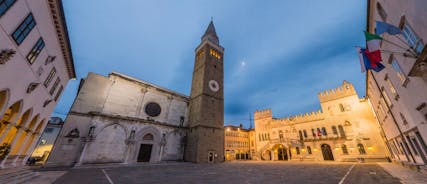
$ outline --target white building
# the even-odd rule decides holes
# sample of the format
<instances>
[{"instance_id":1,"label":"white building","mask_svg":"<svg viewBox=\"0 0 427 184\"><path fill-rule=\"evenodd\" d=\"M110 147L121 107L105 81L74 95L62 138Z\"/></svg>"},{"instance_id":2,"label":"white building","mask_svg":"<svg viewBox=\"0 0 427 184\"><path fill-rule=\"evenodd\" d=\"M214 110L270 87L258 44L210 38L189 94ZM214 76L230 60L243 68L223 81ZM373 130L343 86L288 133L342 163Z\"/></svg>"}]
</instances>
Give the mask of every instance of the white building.
<instances>
[{"instance_id":1,"label":"white building","mask_svg":"<svg viewBox=\"0 0 427 184\"><path fill-rule=\"evenodd\" d=\"M413 0L402 1L398 0L368 0L367 29L370 33L375 33L375 21L382 21L397 26L402 30L402 34L394 36L386 34L381 35L385 39L381 46L383 62L385 69L379 72L368 72L366 85L367 89L367 94L382 128L392 159L398 162L413 166L426 165L427 163L427 91L427 50L425 44L427 40L427 11L424 10L427 5L427 1ZM412 51L406 51L408 49Z\"/></svg>"},{"instance_id":2,"label":"white building","mask_svg":"<svg viewBox=\"0 0 427 184\"><path fill-rule=\"evenodd\" d=\"M55 106L64 88L69 80L76 77L74 69L73 62L61 0L1 0L0 5L0 139L1 145L10 145L10 153L1 156L1 167L18 166L24 164L31 153Z\"/></svg>"}]
</instances>

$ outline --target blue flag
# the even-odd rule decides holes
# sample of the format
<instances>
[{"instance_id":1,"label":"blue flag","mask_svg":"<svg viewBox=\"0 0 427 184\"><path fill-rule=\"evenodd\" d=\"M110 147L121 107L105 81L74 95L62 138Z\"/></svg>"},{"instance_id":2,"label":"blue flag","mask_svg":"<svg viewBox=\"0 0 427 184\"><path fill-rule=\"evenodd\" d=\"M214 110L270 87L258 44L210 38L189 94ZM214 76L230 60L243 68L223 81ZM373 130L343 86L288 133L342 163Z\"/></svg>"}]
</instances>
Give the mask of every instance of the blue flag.
<instances>
[{"instance_id":1,"label":"blue flag","mask_svg":"<svg viewBox=\"0 0 427 184\"><path fill-rule=\"evenodd\" d=\"M391 35L401 34L402 32L398 27L384 22L378 21L376 21L376 28L375 33L378 35L382 34L386 32Z\"/></svg>"}]
</instances>

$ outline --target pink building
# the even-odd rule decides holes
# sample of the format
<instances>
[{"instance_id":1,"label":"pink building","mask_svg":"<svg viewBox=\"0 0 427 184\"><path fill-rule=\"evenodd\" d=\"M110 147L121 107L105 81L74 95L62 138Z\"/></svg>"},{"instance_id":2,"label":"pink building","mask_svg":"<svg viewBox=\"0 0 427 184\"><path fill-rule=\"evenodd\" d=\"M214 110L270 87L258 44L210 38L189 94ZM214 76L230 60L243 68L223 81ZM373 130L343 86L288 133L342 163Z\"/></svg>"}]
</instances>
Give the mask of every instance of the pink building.
<instances>
[{"instance_id":1,"label":"pink building","mask_svg":"<svg viewBox=\"0 0 427 184\"><path fill-rule=\"evenodd\" d=\"M367 29L370 33L375 33L376 25L376 21L380 21L397 26L401 30L402 34L394 35L385 34L381 35L384 39L381 45L383 62L385 69L379 72L368 72L366 85L367 89L367 94L380 124L382 128L382 135L387 145L390 156L394 161L417 168L425 168L427 164L427 70L427 48L425 44L427 40L427 11L424 10L427 5L427 1L417 0L368 0Z\"/></svg>"},{"instance_id":2,"label":"pink building","mask_svg":"<svg viewBox=\"0 0 427 184\"><path fill-rule=\"evenodd\" d=\"M3 168L23 165L32 152L37 141L46 125L55 106L68 81L76 77L74 68L72 55L61 0L0 0L0 142L0 166Z\"/></svg>"}]
</instances>

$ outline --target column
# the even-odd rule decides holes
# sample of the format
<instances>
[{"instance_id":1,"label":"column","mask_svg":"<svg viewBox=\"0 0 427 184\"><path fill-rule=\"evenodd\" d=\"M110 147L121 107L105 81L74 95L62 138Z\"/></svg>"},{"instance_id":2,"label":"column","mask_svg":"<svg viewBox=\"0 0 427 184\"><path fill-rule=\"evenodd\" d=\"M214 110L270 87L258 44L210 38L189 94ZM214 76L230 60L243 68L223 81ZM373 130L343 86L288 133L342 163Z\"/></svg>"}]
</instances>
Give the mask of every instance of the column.
<instances>
[{"instance_id":1,"label":"column","mask_svg":"<svg viewBox=\"0 0 427 184\"><path fill-rule=\"evenodd\" d=\"M21 147L19 149L17 153L18 157L16 157L12 163L13 166L16 166L16 163L19 158L19 157L22 153L29 143L28 144L29 138L34 134L30 132L28 132L27 135L24 140Z\"/></svg>"},{"instance_id":2,"label":"column","mask_svg":"<svg viewBox=\"0 0 427 184\"><path fill-rule=\"evenodd\" d=\"M13 146L17 146L15 144L18 139L17 140L17 136L19 138L21 135L23 131L21 128L17 130L17 132L13 138L11 144L10 143L11 147L11 151L12 150ZM5 164L10 154L10 151L9 153L2 161L0 165L1 168L4 168L5 166Z\"/></svg>"},{"instance_id":3,"label":"column","mask_svg":"<svg viewBox=\"0 0 427 184\"><path fill-rule=\"evenodd\" d=\"M12 127L13 127L12 123L9 123L6 128L2 131L0 138L0 143L4 142L3 141L3 140L9 132Z\"/></svg>"}]
</instances>

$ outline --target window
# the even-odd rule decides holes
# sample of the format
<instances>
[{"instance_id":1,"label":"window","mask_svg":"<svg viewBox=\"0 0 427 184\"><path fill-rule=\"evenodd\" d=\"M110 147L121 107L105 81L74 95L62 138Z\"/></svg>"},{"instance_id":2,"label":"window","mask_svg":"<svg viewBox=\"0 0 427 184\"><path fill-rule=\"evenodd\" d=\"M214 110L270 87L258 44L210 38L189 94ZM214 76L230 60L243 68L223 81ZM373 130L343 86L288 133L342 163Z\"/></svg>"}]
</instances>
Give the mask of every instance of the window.
<instances>
[{"instance_id":1,"label":"window","mask_svg":"<svg viewBox=\"0 0 427 184\"><path fill-rule=\"evenodd\" d=\"M63 86L61 85L57 93L56 94L55 98L53 99L56 101L57 101L63 90Z\"/></svg>"},{"instance_id":2,"label":"window","mask_svg":"<svg viewBox=\"0 0 427 184\"><path fill-rule=\"evenodd\" d=\"M210 49L210 55L211 55L218 59L221 59L221 55L215 50L214 49Z\"/></svg>"},{"instance_id":3,"label":"window","mask_svg":"<svg viewBox=\"0 0 427 184\"><path fill-rule=\"evenodd\" d=\"M0 0L0 17L4 15L9 8L14 4L16 0Z\"/></svg>"},{"instance_id":4,"label":"window","mask_svg":"<svg viewBox=\"0 0 427 184\"><path fill-rule=\"evenodd\" d=\"M363 144L359 143L360 144L357 144L358 149L360 154L364 155L365 153L366 155L366 152L364 148Z\"/></svg>"},{"instance_id":5,"label":"window","mask_svg":"<svg viewBox=\"0 0 427 184\"><path fill-rule=\"evenodd\" d=\"M381 92L384 97L385 100L387 104L391 109L392 105L392 104L390 99L388 95L385 91L384 87L381 87Z\"/></svg>"},{"instance_id":6,"label":"window","mask_svg":"<svg viewBox=\"0 0 427 184\"><path fill-rule=\"evenodd\" d=\"M399 95L397 93L397 92L394 86L390 80L387 74L386 73L385 80L386 82L389 87L391 93L394 95L396 101L397 99L398 101Z\"/></svg>"},{"instance_id":7,"label":"window","mask_svg":"<svg viewBox=\"0 0 427 184\"><path fill-rule=\"evenodd\" d=\"M336 126L332 126L332 130L334 135L338 135L338 132Z\"/></svg>"},{"instance_id":8,"label":"window","mask_svg":"<svg viewBox=\"0 0 427 184\"><path fill-rule=\"evenodd\" d=\"M300 150L299 147L296 147L296 153L299 154L300 154Z\"/></svg>"},{"instance_id":9,"label":"window","mask_svg":"<svg viewBox=\"0 0 427 184\"><path fill-rule=\"evenodd\" d=\"M40 53L43 48L44 48L45 44L42 38L39 38L39 39L33 47L29 53L26 58L27 58L27 61L31 64L33 64L36 59Z\"/></svg>"},{"instance_id":10,"label":"window","mask_svg":"<svg viewBox=\"0 0 427 184\"><path fill-rule=\"evenodd\" d=\"M383 21L385 21L387 17L387 15L385 11L381 5L379 4L381 3L377 3L376 6L377 11Z\"/></svg>"},{"instance_id":11,"label":"window","mask_svg":"<svg viewBox=\"0 0 427 184\"><path fill-rule=\"evenodd\" d=\"M327 136L327 132L325 127L322 127L322 134L325 136Z\"/></svg>"},{"instance_id":12,"label":"window","mask_svg":"<svg viewBox=\"0 0 427 184\"><path fill-rule=\"evenodd\" d=\"M416 53L420 54L422 52L424 45L421 39L416 34L413 30L411 26L405 21L403 26L402 33L407 42L408 42L409 46L414 49Z\"/></svg>"},{"instance_id":13,"label":"window","mask_svg":"<svg viewBox=\"0 0 427 184\"><path fill-rule=\"evenodd\" d=\"M60 82L60 78L58 76L54 83L49 93L52 95L55 91Z\"/></svg>"},{"instance_id":14,"label":"window","mask_svg":"<svg viewBox=\"0 0 427 184\"><path fill-rule=\"evenodd\" d=\"M414 144L409 136L406 136L407 140L409 143L415 155L418 155L418 153L416 149L415 148Z\"/></svg>"},{"instance_id":15,"label":"window","mask_svg":"<svg viewBox=\"0 0 427 184\"><path fill-rule=\"evenodd\" d=\"M44 86L47 87L48 87L52 79L55 75L56 74L56 70L55 67L53 67L50 72L44 83Z\"/></svg>"},{"instance_id":16,"label":"window","mask_svg":"<svg viewBox=\"0 0 427 184\"><path fill-rule=\"evenodd\" d=\"M311 129L312 131L313 138L314 137L316 137L316 134L315 129Z\"/></svg>"},{"instance_id":17,"label":"window","mask_svg":"<svg viewBox=\"0 0 427 184\"><path fill-rule=\"evenodd\" d=\"M15 41L18 45L20 45L28 35L34 27L35 27L36 23L34 19L32 14L30 13L19 26L13 33L12 36Z\"/></svg>"},{"instance_id":18,"label":"window","mask_svg":"<svg viewBox=\"0 0 427 184\"><path fill-rule=\"evenodd\" d=\"M154 140L154 136L152 134L148 133L149 134L144 135L142 139L145 140L149 140L150 141Z\"/></svg>"},{"instance_id":19,"label":"window","mask_svg":"<svg viewBox=\"0 0 427 184\"><path fill-rule=\"evenodd\" d=\"M307 131L305 130L303 130L304 137L307 138L308 136L307 135Z\"/></svg>"},{"instance_id":20,"label":"window","mask_svg":"<svg viewBox=\"0 0 427 184\"><path fill-rule=\"evenodd\" d=\"M283 132L281 131L279 131L279 139L283 139L284 137L283 136Z\"/></svg>"},{"instance_id":21,"label":"window","mask_svg":"<svg viewBox=\"0 0 427 184\"><path fill-rule=\"evenodd\" d=\"M308 154L312 154L311 147L309 146L307 146L307 150Z\"/></svg>"},{"instance_id":22,"label":"window","mask_svg":"<svg viewBox=\"0 0 427 184\"><path fill-rule=\"evenodd\" d=\"M343 104L339 104L340 111L343 112L345 111Z\"/></svg>"},{"instance_id":23,"label":"window","mask_svg":"<svg viewBox=\"0 0 427 184\"><path fill-rule=\"evenodd\" d=\"M185 120L184 116L180 116L180 125L178 126L183 127L184 121Z\"/></svg>"},{"instance_id":24,"label":"window","mask_svg":"<svg viewBox=\"0 0 427 184\"><path fill-rule=\"evenodd\" d=\"M299 136L300 140L303 140L303 137L301 129L299 132Z\"/></svg>"},{"instance_id":25,"label":"window","mask_svg":"<svg viewBox=\"0 0 427 184\"><path fill-rule=\"evenodd\" d=\"M52 128L46 128L44 132L46 133L50 133L53 132L54 129Z\"/></svg>"},{"instance_id":26,"label":"window","mask_svg":"<svg viewBox=\"0 0 427 184\"><path fill-rule=\"evenodd\" d=\"M321 136L322 134L322 132L320 128L317 128L317 136Z\"/></svg>"},{"instance_id":27,"label":"window","mask_svg":"<svg viewBox=\"0 0 427 184\"><path fill-rule=\"evenodd\" d=\"M341 137L345 137L346 136L342 125L338 125L338 127L339 133Z\"/></svg>"},{"instance_id":28,"label":"window","mask_svg":"<svg viewBox=\"0 0 427 184\"><path fill-rule=\"evenodd\" d=\"M398 73L396 73L398 77L401 81L403 83L405 82L407 78L406 79L406 75L403 72L399 64L398 65L398 60L397 62L396 58L393 57L392 60L392 64L391 62L393 69Z\"/></svg>"},{"instance_id":29,"label":"window","mask_svg":"<svg viewBox=\"0 0 427 184\"><path fill-rule=\"evenodd\" d=\"M91 126L89 130L88 135L89 137L93 137L94 136L95 126Z\"/></svg>"},{"instance_id":30,"label":"window","mask_svg":"<svg viewBox=\"0 0 427 184\"><path fill-rule=\"evenodd\" d=\"M343 143L341 147L343 154L347 154L346 155L348 154L347 146L344 144Z\"/></svg>"},{"instance_id":31,"label":"window","mask_svg":"<svg viewBox=\"0 0 427 184\"><path fill-rule=\"evenodd\" d=\"M408 123L405 117L402 113L398 113L400 114L400 118L401 118L403 124L405 125L409 124Z\"/></svg>"}]
</instances>

